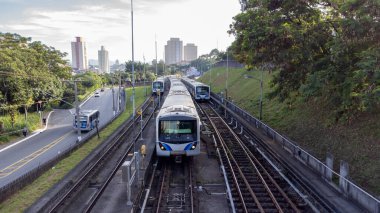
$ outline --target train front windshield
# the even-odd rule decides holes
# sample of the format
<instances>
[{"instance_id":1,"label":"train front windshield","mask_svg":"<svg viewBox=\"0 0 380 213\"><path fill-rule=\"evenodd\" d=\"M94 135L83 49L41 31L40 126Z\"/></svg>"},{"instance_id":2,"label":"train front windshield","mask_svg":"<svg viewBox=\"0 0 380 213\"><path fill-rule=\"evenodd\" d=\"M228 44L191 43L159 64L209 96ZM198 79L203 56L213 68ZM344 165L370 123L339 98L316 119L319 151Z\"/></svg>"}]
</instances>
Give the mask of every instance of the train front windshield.
<instances>
[{"instance_id":1,"label":"train front windshield","mask_svg":"<svg viewBox=\"0 0 380 213\"><path fill-rule=\"evenodd\" d=\"M159 140L163 142L175 143L178 144L188 142L196 141L197 139L197 124L196 120L162 120L160 121L159 122Z\"/></svg>"},{"instance_id":2,"label":"train front windshield","mask_svg":"<svg viewBox=\"0 0 380 213\"><path fill-rule=\"evenodd\" d=\"M208 95L209 93L209 88L205 86L198 86L196 89L196 93L202 95Z\"/></svg>"},{"instance_id":3,"label":"train front windshield","mask_svg":"<svg viewBox=\"0 0 380 213\"><path fill-rule=\"evenodd\" d=\"M154 82L153 84L153 88L156 89L162 89L163 87L162 82Z\"/></svg>"}]
</instances>

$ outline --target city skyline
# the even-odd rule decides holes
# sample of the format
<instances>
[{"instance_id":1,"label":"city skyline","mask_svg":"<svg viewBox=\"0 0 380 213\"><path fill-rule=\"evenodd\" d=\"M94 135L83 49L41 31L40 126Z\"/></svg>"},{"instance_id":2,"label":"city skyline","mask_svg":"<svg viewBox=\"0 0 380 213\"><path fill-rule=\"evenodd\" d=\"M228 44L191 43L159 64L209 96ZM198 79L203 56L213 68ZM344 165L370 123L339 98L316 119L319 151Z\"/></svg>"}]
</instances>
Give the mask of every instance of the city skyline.
<instances>
[{"instance_id":1,"label":"city skyline","mask_svg":"<svg viewBox=\"0 0 380 213\"><path fill-rule=\"evenodd\" d=\"M0 32L16 33L26 37L31 37L33 41L40 41L61 51L68 53L67 60L72 60L70 45L72 38L79 36L84 38L86 42L88 59L97 59L97 51L100 45L104 45L110 53L109 58L112 62L116 60L125 61L131 60L131 36L130 1L122 0L98 1L94 2L69 0L64 2L53 2L41 0L20 1L8 0L0 0L2 7L0 7ZM222 4L217 0L202 1L198 0L159 0L155 1L149 0L134 0L135 61L143 61L143 54L147 62L155 59L155 38L157 38L157 52L158 60L163 60L164 46L168 38L178 37L185 41L190 41L198 45L198 55L209 53L213 49L225 50L235 38L228 35L229 26L233 21L233 17L241 11L239 1L233 0L226 1Z\"/></svg>"}]
</instances>

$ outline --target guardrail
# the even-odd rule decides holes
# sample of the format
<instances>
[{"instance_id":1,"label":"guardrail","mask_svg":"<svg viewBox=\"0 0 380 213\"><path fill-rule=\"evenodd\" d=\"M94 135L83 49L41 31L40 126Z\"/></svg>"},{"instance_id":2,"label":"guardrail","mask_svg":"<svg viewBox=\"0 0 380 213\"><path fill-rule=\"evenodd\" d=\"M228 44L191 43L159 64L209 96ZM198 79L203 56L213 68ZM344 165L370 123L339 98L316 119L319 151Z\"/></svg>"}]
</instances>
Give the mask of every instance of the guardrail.
<instances>
[{"instance_id":1,"label":"guardrail","mask_svg":"<svg viewBox=\"0 0 380 213\"><path fill-rule=\"evenodd\" d=\"M375 213L380 213L380 200L376 198L346 178L347 173L343 172L340 174L336 172L331 168L303 149L294 142L279 133L258 119L254 117L247 112L231 102L226 100L222 97L212 93L211 97L216 100L230 110L237 114L246 121L254 126L258 129L262 130L267 136L271 138L280 145L283 149L287 151L291 154L298 160L321 175L328 183L338 189L347 197L357 202L369 211ZM345 171L342 167L349 167L345 162L341 162L341 171ZM335 182L331 181L334 179L339 179L339 185L337 186Z\"/></svg>"}]
</instances>

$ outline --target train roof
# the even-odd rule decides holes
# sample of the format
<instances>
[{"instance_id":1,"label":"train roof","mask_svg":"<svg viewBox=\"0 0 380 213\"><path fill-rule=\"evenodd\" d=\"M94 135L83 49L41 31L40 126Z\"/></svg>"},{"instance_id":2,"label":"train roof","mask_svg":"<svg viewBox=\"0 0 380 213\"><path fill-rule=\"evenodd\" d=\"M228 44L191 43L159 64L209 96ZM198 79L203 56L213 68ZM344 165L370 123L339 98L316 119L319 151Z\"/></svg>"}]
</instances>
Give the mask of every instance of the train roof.
<instances>
[{"instance_id":1,"label":"train roof","mask_svg":"<svg viewBox=\"0 0 380 213\"><path fill-rule=\"evenodd\" d=\"M210 87L210 86L201 82L199 82L195 80L188 78L182 78L182 79L193 87L196 86L203 86Z\"/></svg>"},{"instance_id":2,"label":"train roof","mask_svg":"<svg viewBox=\"0 0 380 213\"><path fill-rule=\"evenodd\" d=\"M181 115L196 117L197 119L198 115L196 109L190 94L184 84L178 79L174 78L170 78L171 85L170 90L163 104L159 113L158 118L161 116L180 115Z\"/></svg>"}]
</instances>

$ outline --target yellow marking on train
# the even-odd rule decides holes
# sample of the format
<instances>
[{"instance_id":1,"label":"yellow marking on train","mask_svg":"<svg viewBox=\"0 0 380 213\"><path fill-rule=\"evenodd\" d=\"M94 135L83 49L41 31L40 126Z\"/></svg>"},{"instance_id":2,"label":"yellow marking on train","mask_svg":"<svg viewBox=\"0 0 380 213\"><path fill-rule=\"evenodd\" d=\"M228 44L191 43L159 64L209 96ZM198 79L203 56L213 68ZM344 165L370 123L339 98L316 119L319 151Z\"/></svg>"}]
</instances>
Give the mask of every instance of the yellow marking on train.
<instances>
[{"instance_id":1,"label":"yellow marking on train","mask_svg":"<svg viewBox=\"0 0 380 213\"><path fill-rule=\"evenodd\" d=\"M13 173L34 159L41 155L60 142L69 134L72 132L70 132L66 134L57 139L51 143L43 147L35 152L24 158L1 170L0 171L0 178L3 178Z\"/></svg>"}]
</instances>

